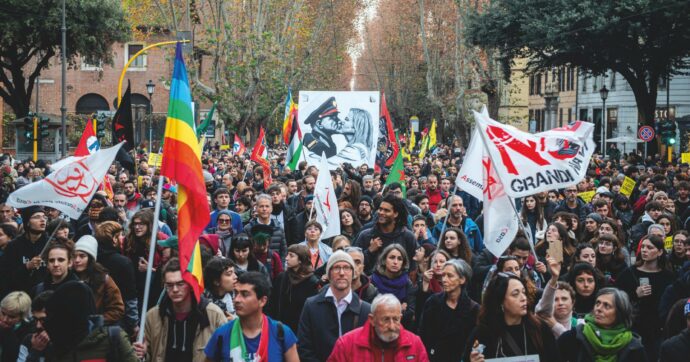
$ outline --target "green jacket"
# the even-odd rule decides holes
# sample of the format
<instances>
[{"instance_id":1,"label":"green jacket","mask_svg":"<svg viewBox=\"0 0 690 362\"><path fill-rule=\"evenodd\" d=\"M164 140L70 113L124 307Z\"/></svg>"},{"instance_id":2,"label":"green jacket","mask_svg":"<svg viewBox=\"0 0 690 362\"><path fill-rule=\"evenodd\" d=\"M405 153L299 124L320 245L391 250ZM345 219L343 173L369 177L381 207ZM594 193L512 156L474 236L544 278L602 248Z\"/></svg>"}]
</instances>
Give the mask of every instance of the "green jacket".
<instances>
[{"instance_id":1,"label":"green jacket","mask_svg":"<svg viewBox=\"0 0 690 362\"><path fill-rule=\"evenodd\" d=\"M101 360L106 361L110 348L110 341L107 327L99 327L91 332L75 349L64 355L53 360L59 362L69 362L95 360ZM116 360L124 362L138 362L128 338L127 334L122 330L120 330L120 340Z\"/></svg>"}]
</instances>

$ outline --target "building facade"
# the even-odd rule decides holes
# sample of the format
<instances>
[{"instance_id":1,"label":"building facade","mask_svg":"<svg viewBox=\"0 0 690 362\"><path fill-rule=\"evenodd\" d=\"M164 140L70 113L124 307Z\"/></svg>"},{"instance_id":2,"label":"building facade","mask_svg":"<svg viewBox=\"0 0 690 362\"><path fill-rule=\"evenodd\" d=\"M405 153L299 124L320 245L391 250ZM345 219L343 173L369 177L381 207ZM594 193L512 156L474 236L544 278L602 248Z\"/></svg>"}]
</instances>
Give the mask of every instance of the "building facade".
<instances>
[{"instance_id":1,"label":"building facade","mask_svg":"<svg viewBox=\"0 0 690 362\"><path fill-rule=\"evenodd\" d=\"M577 95L577 69L573 67L563 67L555 68L533 75L529 77L528 86L528 107L529 131L533 133L543 131L562 126L577 119L575 107Z\"/></svg>"},{"instance_id":2,"label":"building facade","mask_svg":"<svg viewBox=\"0 0 690 362\"><path fill-rule=\"evenodd\" d=\"M528 93L528 85L529 79L524 72L526 64L526 59L516 59L511 69L510 83L500 79L499 84L499 89L501 100L499 110L499 121L509 124L524 131L528 131L528 114L529 116L528 108L529 104Z\"/></svg>"},{"instance_id":3,"label":"building facade","mask_svg":"<svg viewBox=\"0 0 690 362\"><path fill-rule=\"evenodd\" d=\"M620 74L611 71L604 76L591 77L582 74L578 76L579 80L577 103L577 113L580 119L595 123L595 133L594 138L598 148L601 149L602 129L602 121L605 121L605 139L628 137L634 139L638 138L637 134L640 126L638 112L634 95L628 83ZM676 143L684 153L688 151L688 130L690 126L690 76L683 75L671 78L668 85L666 79L660 80L657 98L657 106L655 114L655 121L664 119L668 116L671 120L676 121L678 130ZM630 152L638 147L637 143L631 142L617 142L617 147L622 151ZM604 84L609 91L606 101L606 114L604 119L603 106L604 106L600 91ZM638 146L642 148L642 143Z\"/></svg>"}]
</instances>

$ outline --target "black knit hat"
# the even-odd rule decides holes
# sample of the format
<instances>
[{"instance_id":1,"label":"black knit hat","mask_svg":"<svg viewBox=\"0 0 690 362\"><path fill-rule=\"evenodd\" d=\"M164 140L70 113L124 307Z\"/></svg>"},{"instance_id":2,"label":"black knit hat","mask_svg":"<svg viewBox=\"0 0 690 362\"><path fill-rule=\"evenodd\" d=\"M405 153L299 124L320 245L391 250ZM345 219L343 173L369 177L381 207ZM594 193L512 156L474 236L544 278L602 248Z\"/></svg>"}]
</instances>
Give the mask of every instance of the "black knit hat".
<instances>
[{"instance_id":1,"label":"black knit hat","mask_svg":"<svg viewBox=\"0 0 690 362\"><path fill-rule=\"evenodd\" d=\"M35 206L30 206L22 209L20 210L20 214L22 218L22 222L26 225L28 225L28 220L35 214L40 212L45 213L44 207L39 205L33 205Z\"/></svg>"}]
</instances>

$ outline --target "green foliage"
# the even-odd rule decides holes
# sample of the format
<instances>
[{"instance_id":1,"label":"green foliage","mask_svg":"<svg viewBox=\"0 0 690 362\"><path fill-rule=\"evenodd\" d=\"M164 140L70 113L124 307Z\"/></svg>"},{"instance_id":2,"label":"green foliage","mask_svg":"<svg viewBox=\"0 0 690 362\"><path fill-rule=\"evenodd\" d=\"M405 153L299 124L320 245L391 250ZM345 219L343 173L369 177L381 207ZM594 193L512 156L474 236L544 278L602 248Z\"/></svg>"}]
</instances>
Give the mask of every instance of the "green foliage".
<instances>
[{"instance_id":1,"label":"green foliage","mask_svg":"<svg viewBox=\"0 0 690 362\"><path fill-rule=\"evenodd\" d=\"M49 63L59 64L59 59L55 58L60 49L62 15L61 2L53 0L4 0L0 6L0 26L3 30L0 34L0 74L9 73L10 77L0 76L0 95L12 108L18 117L27 114L29 109L29 102L35 79ZM111 45L116 42L124 42L129 39L130 30L119 0L69 0L66 2L67 48L66 56L71 65L79 55L91 64L112 64Z\"/></svg>"},{"instance_id":2,"label":"green foliage","mask_svg":"<svg viewBox=\"0 0 690 362\"><path fill-rule=\"evenodd\" d=\"M611 70L622 75L630 85L635 96L640 118L649 125L653 120L659 78L669 73L673 75L685 72L690 64L686 59L690 54L690 3L686 0L620 0L616 1L582 0L495 0L483 12L471 14L467 27L468 41L486 48L497 49L507 77L512 63L516 58L528 58L527 72L531 73L564 65L577 66L581 74L601 75Z\"/></svg>"}]
</instances>

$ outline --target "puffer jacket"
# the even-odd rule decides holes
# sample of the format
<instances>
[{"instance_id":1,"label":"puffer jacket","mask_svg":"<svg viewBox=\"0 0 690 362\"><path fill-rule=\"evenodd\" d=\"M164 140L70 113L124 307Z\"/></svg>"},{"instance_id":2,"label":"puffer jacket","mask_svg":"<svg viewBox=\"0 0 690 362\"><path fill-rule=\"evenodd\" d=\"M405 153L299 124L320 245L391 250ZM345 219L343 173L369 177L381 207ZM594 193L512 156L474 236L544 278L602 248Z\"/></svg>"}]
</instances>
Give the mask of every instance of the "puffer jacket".
<instances>
[{"instance_id":1,"label":"puffer jacket","mask_svg":"<svg viewBox=\"0 0 690 362\"><path fill-rule=\"evenodd\" d=\"M146 361L153 361L162 362L166 361L165 355L168 336L168 327L169 319L173 317L172 303L166 294L161 303L157 306L148 311L146 317L145 336L148 346ZM200 303L195 305L192 309L193 313L197 313L198 324L193 343L193 362L203 362L205 359L204 348L216 329L228 321L225 315L219 307L202 296Z\"/></svg>"},{"instance_id":2,"label":"puffer jacket","mask_svg":"<svg viewBox=\"0 0 690 362\"><path fill-rule=\"evenodd\" d=\"M343 335L336 343L332 352L328 358L327 362L353 361L370 362L374 362L375 353L373 349L371 332L373 328L368 320L363 326L355 329ZM398 361L429 361L425 348L420 338L408 330L401 326L393 360Z\"/></svg>"}]
</instances>

